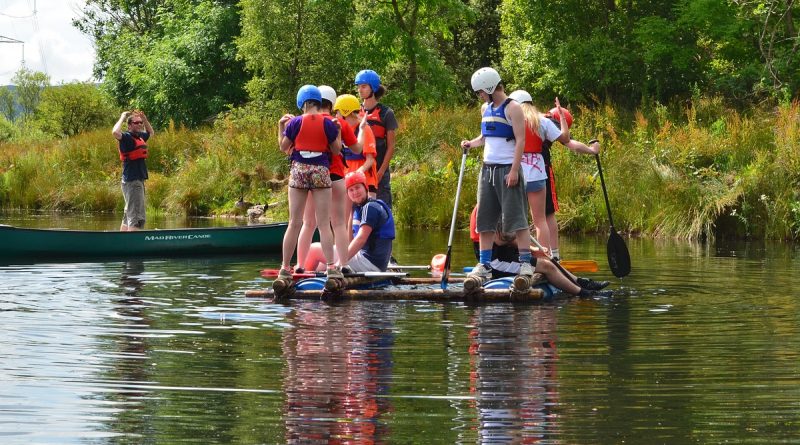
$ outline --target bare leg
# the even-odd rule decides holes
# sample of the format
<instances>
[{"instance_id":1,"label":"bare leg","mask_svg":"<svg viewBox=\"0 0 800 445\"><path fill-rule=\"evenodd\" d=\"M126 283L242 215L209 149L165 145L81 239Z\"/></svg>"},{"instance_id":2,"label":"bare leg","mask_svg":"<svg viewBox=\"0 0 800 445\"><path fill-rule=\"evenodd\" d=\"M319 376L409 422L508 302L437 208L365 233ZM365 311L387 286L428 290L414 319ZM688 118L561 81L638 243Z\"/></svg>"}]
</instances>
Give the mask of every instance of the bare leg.
<instances>
[{"instance_id":1,"label":"bare leg","mask_svg":"<svg viewBox=\"0 0 800 445\"><path fill-rule=\"evenodd\" d=\"M315 242L311 244L304 266L307 272L320 271L324 271L326 267L326 260L320 243ZM334 251L334 257L336 254Z\"/></svg>"},{"instance_id":2,"label":"bare leg","mask_svg":"<svg viewBox=\"0 0 800 445\"><path fill-rule=\"evenodd\" d=\"M555 212L546 216L547 224L549 231L549 247L551 250L555 249L559 249L559 230ZM548 244L542 243L544 247L548 247Z\"/></svg>"},{"instance_id":3,"label":"bare leg","mask_svg":"<svg viewBox=\"0 0 800 445\"><path fill-rule=\"evenodd\" d=\"M576 295L580 292L581 288L575 284L566 276L549 260L539 258L536 263L535 272L543 274L547 280L549 282L560 289L571 294Z\"/></svg>"},{"instance_id":4,"label":"bare leg","mask_svg":"<svg viewBox=\"0 0 800 445\"><path fill-rule=\"evenodd\" d=\"M527 196L533 223L536 230L536 238L542 246L549 248L550 244L550 236L547 218L545 214L546 192L544 188L542 190L535 192L528 192ZM543 252L546 254L549 252Z\"/></svg>"},{"instance_id":5,"label":"bare leg","mask_svg":"<svg viewBox=\"0 0 800 445\"><path fill-rule=\"evenodd\" d=\"M284 236L282 248L282 268L287 270L291 268L291 260L296 247L299 233L302 227L302 216L304 211L306 200L309 190L289 187L288 191L289 209L289 221L287 229Z\"/></svg>"},{"instance_id":6,"label":"bare leg","mask_svg":"<svg viewBox=\"0 0 800 445\"><path fill-rule=\"evenodd\" d=\"M298 237L297 252L297 266L302 268L306 260L316 227L316 221L314 200L307 196L306 200L305 209L303 216L303 224Z\"/></svg>"},{"instance_id":7,"label":"bare leg","mask_svg":"<svg viewBox=\"0 0 800 445\"><path fill-rule=\"evenodd\" d=\"M315 211L317 225L320 235L320 240L323 252L328 263L333 263L334 256L333 255L333 235L330 223L330 212L332 193L330 188L316 189L311 191L315 206Z\"/></svg>"},{"instance_id":8,"label":"bare leg","mask_svg":"<svg viewBox=\"0 0 800 445\"><path fill-rule=\"evenodd\" d=\"M344 180L334 181L331 188L332 196L332 208L330 213L331 225L332 225L336 252L340 266L347 264L349 258L347 258L350 238L347 219L349 214L347 203L352 206L351 202L348 198Z\"/></svg>"},{"instance_id":9,"label":"bare leg","mask_svg":"<svg viewBox=\"0 0 800 445\"><path fill-rule=\"evenodd\" d=\"M530 238L531 234L530 233L530 228L526 227L515 232L516 236L517 248L520 250L530 250L531 241Z\"/></svg>"}]
</instances>

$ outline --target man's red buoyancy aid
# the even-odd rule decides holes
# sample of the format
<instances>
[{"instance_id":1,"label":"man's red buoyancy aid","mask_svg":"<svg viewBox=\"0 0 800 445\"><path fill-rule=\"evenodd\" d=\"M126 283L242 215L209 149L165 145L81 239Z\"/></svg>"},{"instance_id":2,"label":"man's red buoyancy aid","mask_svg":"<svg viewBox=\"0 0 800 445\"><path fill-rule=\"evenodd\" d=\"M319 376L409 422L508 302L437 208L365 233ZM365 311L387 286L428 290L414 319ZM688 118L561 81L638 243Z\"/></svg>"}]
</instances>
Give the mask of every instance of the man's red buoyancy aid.
<instances>
[{"instance_id":1,"label":"man's red buoyancy aid","mask_svg":"<svg viewBox=\"0 0 800 445\"><path fill-rule=\"evenodd\" d=\"M537 131L533 131L526 121L525 129L526 131L524 153L541 153L543 143L542 139Z\"/></svg>"},{"instance_id":2,"label":"man's red buoyancy aid","mask_svg":"<svg viewBox=\"0 0 800 445\"><path fill-rule=\"evenodd\" d=\"M129 161L141 159L146 159L148 156L147 144L145 140L141 137L130 133L135 145L134 150L127 152L122 152L121 147L119 152L121 161Z\"/></svg>"},{"instance_id":3,"label":"man's red buoyancy aid","mask_svg":"<svg viewBox=\"0 0 800 445\"><path fill-rule=\"evenodd\" d=\"M326 118L321 114L304 114L302 118L300 129L294 141L294 150L301 151L324 152L329 151L329 145L326 133L324 127L324 122Z\"/></svg>"},{"instance_id":4,"label":"man's red buoyancy aid","mask_svg":"<svg viewBox=\"0 0 800 445\"><path fill-rule=\"evenodd\" d=\"M386 128L381 116L384 107L379 103L371 112L368 113L363 107L359 113L359 119L363 118L366 113L367 117L367 122L370 126L376 139L386 139Z\"/></svg>"}]
</instances>

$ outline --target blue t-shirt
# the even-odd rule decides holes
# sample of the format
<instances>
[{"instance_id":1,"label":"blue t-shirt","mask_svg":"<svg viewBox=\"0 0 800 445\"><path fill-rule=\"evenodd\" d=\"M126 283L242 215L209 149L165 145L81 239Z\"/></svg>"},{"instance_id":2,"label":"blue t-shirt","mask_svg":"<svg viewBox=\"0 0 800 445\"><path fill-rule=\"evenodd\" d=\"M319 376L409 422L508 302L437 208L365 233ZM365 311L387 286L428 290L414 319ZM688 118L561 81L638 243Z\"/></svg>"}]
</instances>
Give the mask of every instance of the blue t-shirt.
<instances>
[{"instance_id":1,"label":"blue t-shirt","mask_svg":"<svg viewBox=\"0 0 800 445\"><path fill-rule=\"evenodd\" d=\"M367 225L373 229L368 240L361 250L362 255L380 270L386 270L392 253L392 239L387 239L379 238L378 234L381 229L389 220L389 215L386 210L380 203L373 201L368 201L364 206L354 206L354 229L357 234L356 220L358 226Z\"/></svg>"},{"instance_id":2,"label":"blue t-shirt","mask_svg":"<svg viewBox=\"0 0 800 445\"><path fill-rule=\"evenodd\" d=\"M148 179L148 173L145 159L139 159L135 160L124 160L122 178L123 182L128 182L136 180L144 180ZM123 132L122 137L119 141L120 152L125 153L130 152L136 149L136 144L130 132ZM148 132L138 133L139 137L147 141L150 136Z\"/></svg>"},{"instance_id":3,"label":"blue t-shirt","mask_svg":"<svg viewBox=\"0 0 800 445\"><path fill-rule=\"evenodd\" d=\"M311 158L305 158L296 151L293 151L290 157L291 160L313 165L321 165L330 166L330 152L322 153L322 155ZM292 118L286 126L284 131L284 135L293 142L294 142L300 131L303 115ZM325 119L323 125L324 130L329 144L335 140L339 133L338 127L329 119Z\"/></svg>"}]
</instances>

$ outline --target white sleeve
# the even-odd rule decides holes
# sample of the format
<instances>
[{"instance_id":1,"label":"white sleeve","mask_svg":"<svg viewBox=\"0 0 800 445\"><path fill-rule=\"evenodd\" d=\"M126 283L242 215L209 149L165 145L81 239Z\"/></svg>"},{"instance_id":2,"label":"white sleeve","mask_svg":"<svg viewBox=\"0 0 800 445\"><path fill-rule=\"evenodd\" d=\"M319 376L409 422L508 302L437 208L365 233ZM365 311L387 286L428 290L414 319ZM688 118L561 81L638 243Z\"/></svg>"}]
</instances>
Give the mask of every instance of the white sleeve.
<instances>
[{"instance_id":1,"label":"white sleeve","mask_svg":"<svg viewBox=\"0 0 800 445\"><path fill-rule=\"evenodd\" d=\"M540 125L542 132L543 139L547 140L552 142L559 138L562 132L550 119L543 117L540 120Z\"/></svg>"}]
</instances>

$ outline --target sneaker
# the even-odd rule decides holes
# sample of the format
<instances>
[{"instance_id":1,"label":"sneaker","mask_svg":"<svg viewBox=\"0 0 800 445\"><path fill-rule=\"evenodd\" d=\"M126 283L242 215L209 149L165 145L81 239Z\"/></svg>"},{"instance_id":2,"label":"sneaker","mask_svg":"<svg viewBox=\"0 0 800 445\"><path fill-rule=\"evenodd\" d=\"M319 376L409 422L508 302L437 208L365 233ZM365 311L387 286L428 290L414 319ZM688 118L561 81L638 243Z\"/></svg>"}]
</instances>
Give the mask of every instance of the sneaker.
<instances>
[{"instance_id":1,"label":"sneaker","mask_svg":"<svg viewBox=\"0 0 800 445\"><path fill-rule=\"evenodd\" d=\"M343 266L341 269L342 273L346 275L352 274L355 272L348 266Z\"/></svg>"},{"instance_id":2,"label":"sneaker","mask_svg":"<svg viewBox=\"0 0 800 445\"><path fill-rule=\"evenodd\" d=\"M281 268L277 276L277 280L287 280L291 281L293 277L291 271L283 268Z\"/></svg>"},{"instance_id":3,"label":"sneaker","mask_svg":"<svg viewBox=\"0 0 800 445\"><path fill-rule=\"evenodd\" d=\"M528 277L532 277L534 273L533 267L530 263L526 262L524 262L520 264L520 269L518 275L526 276Z\"/></svg>"},{"instance_id":4,"label":"sneaker","mask_svg":"<svg viewBox=\"0 0 800 445\"><path fill-rule=\"evenodd\" d=\"M467 274L468 277L475 277L479 278L484 281L492 279L492 271L491 267L482 263L478 263L478 265L473 268L472 271Z\"/></svg>"},{"instance_id":5,"label":"sneaker","mask_svg":"<svg viewBox=\"0 0 800 445\"><path fill-rule=\"evenodd\" d=\"M300 274L306 273L303 267L298 267L295 269L295 273Z\"/></svg>"},{"instance_id":6,"label":"sneaker","mask_svg":"<svg viewBox=\"0 0 800 445\"><path fill-rule=\"evenodd\" d=\"M608 298L614 295L612 290L591 290L584 288L582 288L578 295L578 296L586 298L589 297L593 297Z\"/></svg>"},{"instance_id":7,"label":"sneaker","mask_svg":"<svg viewBox=\"0 0 800 445\"><path fill-rule=\"evenodd\" d=\"M578 277L577 280L577 284L581 287L590 290L601 290L608 286L611 283L608 281L596 281L588 278Z\"/></svg>"},{"instance_id":8,"label":"sneaker","mask_svg":"<svg viewBox=\"0 0 800 445\"><path fill-rule=\"evenodd\" d=\"M327 271L327 278L330 279L344 279L344 276L340 267L332 267L334 268L329 268Z\"/></svg>"}]
</instances>

